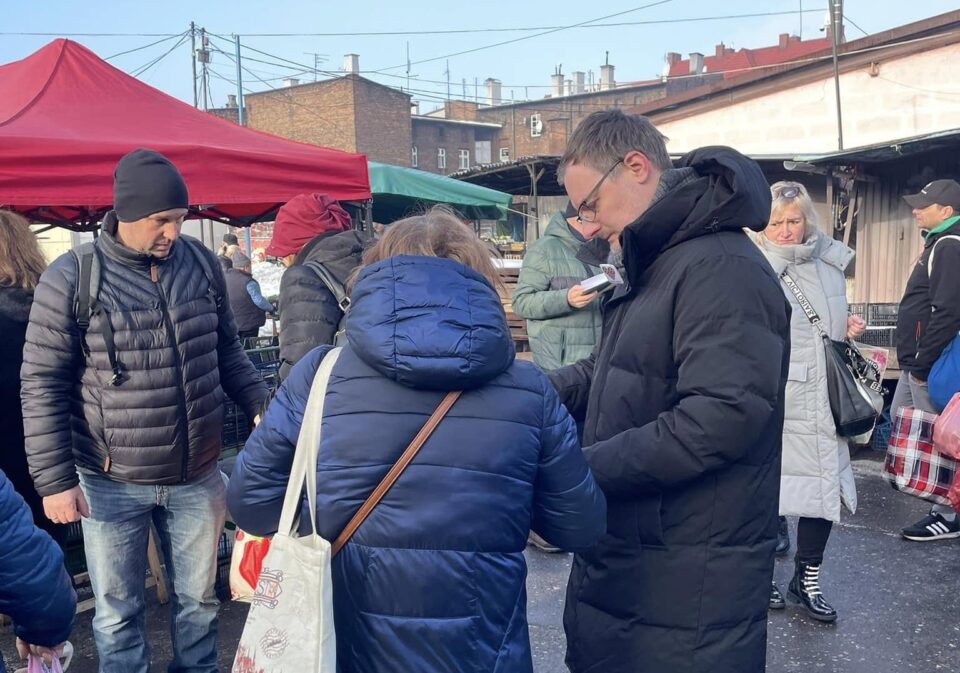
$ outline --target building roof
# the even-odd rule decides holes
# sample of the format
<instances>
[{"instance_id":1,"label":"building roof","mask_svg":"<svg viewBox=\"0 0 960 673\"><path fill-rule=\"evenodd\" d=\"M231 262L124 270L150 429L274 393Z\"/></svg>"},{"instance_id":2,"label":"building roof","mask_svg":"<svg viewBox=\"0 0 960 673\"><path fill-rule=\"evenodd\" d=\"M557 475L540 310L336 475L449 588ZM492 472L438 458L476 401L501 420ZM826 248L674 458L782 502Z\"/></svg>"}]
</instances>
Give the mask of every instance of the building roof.
<instances>
[{"instance_id":1,"label":"building roof","mask_svg":"<svg viewBox=\"0 0 960 673\"><path fill-rule=\"evenodd\" d=\"M724 73L726 79L740 76L751 68L758 66L768 66L797 60L815 53L831 49L831 40L827 38L802 41L799 37L783 34L778 45L756 49L731 49L722 44L718 45L714 55L704 57L704 74ZM669 66L668 77L690 75L690 59L675 62Z\"/></svg>"},{"instance_id":2,"label":"building roof","mask_svg":"<svg viewBox=\"0 0 960 673\"><path fill-rule=\"evenodd\" d=\"M412 98L412 95L399 89L371 80L354 73L347 73L341 76L328 79L302 83L291 86L279 87L261 91L245 93L244 98L248 98L272 94L281 93L309 88L324 88L330 85L341 82L345 80L353 80L363 84L385 89L408 98Z\"/></svg>"},{"instance_id":3,"label":"building roof","mask_svg":"<svg viewBox=\"0 0 960 673\"><path fill-rule=\"evenodd\" d=\"M502 125L497 123L481 122L468 120L450 119L438 117L419 115L411 115L411 120L416 122L437 123L444 123L458 125L497 129L501 129Z\"/></svg>"},{"instance_id":4,"label":"building roof","mask_svg":"<svg viewBox=\"0 0 960 673\"><path fill-rule=\"evenodd\" d=\"M825 154L795 156L793 162L817 165L832 165L854 163L880 163L938 149L949 149L955 151L960 143L960 129L951 129L907 138L889 141Z\"/></svg>"}]
</instances>

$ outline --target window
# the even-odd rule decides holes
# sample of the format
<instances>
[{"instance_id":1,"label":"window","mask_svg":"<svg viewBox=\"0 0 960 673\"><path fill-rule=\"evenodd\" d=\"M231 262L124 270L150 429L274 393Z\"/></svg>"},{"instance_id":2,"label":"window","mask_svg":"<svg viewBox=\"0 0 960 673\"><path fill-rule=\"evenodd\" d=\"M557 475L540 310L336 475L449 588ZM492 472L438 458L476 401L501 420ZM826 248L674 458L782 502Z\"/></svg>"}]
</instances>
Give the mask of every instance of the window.
<instances>
[{"instance_id":1,"label":"window","mask_svg":"<svg viewBox=\"0 0 960 673\"><path fill-rule=\"evenodd\" d=\"M418 165L418 150L416 146L413 146L411 150L411 166L417 169Z\"/></svg>"},{"instance_id":2,"label":"window","mask_svg":"<svg viewBox=\"0 0 960 673\"><path fill-rule=\"evenodd\" d=\"M502 147L499 151L499 161L509 161L510 157L510 149L507 147Z\"/></svg>"},{"instance_id":3,"label":"window","mask_svg":"<svg viewBox=\"0 0 960 673\"><path fill-rule=\"evenodd\" d=\"M530 116L529 122L530 124L531 137L541 137L543 129L543 125L540 114L538 113Z\"/></svg>"},{"instance_id":4,"label":"window","mask_svg":"<svg viewBox=\"0 0 960 673\"><path fill-rule=\"evenodd\" d=\"M492 141L488 140L477 140L474 144L474 160L477 165L489 164L491 161Z\"/></svg>"},{"instance_id":5,"label":"window","mask_svg":"<svg viewBox=\"0 0 960 673\"><path fill-rule=\"evenodd\" d=\"M466 169L470 167L470 154L469 150L463 149L459 149L459 169Z\"/></svg>"},{"instance_id":6,"label":"window","mask_svg":"<svg viewBox=\"0 0 960 673\"><path fill-rule=\"evenodd\" d=\"M446 129L441 125L442 126L438 126L438 138L441 140L445 140L446 136Z\"/></svg>"},{"instance_id":7,"label":"window","mask_svg":"<svg viewBox=\"0 0 960 673\"><path fill-rule=\"evenodd\" d=\"M438 149L437 161L438 169L446 169L446 151L443 147Z\"/></svg>"}]
</instances>

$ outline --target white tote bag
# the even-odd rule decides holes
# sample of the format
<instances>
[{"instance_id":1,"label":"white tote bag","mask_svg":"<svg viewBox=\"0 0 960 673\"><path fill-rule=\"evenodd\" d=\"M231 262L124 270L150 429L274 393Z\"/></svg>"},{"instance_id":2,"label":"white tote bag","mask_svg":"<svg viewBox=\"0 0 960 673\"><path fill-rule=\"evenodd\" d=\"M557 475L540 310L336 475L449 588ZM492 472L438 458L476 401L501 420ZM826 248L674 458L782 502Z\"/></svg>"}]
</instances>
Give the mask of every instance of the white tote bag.
<instances>
[{"instance_id":1,"label":"white tote bag","mask_svg":"<svg viewBox=\"0 0 960 673\"><path fill-rule=\"evenodd\" d=\"M313 382L306 406L278 527L266 556L232 668L233 673L336 673L336 643L332 598L331 545L316 532L316 492L317 460L325 395L331 371L341 351L336 347L324 357ZM302 538L297 533L301 495L305 484L312 532Z\"/></svg>"}]
</instances>

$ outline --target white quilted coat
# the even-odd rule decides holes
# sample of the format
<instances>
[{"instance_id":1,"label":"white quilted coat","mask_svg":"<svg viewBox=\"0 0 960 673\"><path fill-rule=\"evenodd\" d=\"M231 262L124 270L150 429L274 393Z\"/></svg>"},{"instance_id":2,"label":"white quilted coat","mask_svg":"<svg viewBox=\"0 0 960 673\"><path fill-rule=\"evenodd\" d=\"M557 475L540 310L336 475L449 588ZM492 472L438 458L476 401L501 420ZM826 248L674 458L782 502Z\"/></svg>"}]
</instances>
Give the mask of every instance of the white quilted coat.
<instances>
[{"instance_id":1,"label":"white quilted coat","mask_svg":"<svg viewBox=\"0 0 960 673\"><path fill-rule=\"evenodd\" d=\"M841 501L852 514L857 506L856 489L846 440L837 436L828 401L823 342L789 288L781 283L792 309L791 330L791 363L786 391L780 505L780 514L839 521ZM846 333L848 312L843 271L853 258L854 252L842 243L817 232L801 245L778 246L759 234L755 240L777 274L787 271L810 301L833 339L843 339Z\"/></svg>"}]
</instances>

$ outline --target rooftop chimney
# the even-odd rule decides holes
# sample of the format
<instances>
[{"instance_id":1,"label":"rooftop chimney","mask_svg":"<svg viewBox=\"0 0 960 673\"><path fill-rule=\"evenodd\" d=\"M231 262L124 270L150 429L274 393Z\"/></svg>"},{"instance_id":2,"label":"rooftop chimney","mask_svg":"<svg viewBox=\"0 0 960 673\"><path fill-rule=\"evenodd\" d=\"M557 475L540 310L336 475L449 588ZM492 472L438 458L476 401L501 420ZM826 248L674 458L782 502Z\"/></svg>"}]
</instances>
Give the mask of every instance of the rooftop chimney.
<instances>
[{"instance_id":1,"label":"rooftop chimney","mask_svg":"<svg viewBox=\"0 0 960 673\"><path fill-rule=\"evenodd\" d=\"M296 78L284 78L283 83L284 87L294 87L300 85L300 80Z\"/></svg>"},{"instance_id":2,"label":"rooftop chimney","mask_svg":"<svg viewBox=\"0 0 960 673\"><path fill-rule=\"evenodd\" d=\"M606 52L605 63L600 69L600 91L615 89L614 66L609 63L609 52Z\"/></svg>"},{"instance_id":3,"label":"rooftop chimney","mask_svg":"<svg viewBox=\"0 0 960 673\"><path fill-rule=\"evenodd\" d=\"M700 53L695 52L689 54L689 74L703 74L704 68L704 55Z\"/></svg>"},{"instance_id":4,"label":"rooftop chimney","mask_svg":"<svg viewBox=\"0 0 960 673\"><path fill-rule=\"evenodd\" d=\"M719 58L723 58L726 54L726 48L723 42L715 46L715 57L719 59Z\"/></svg>"},{"instance_id":5,"label":"rooftop chimney","mask_svg":"<svg viewBox=\"0 0 960 673\"><path fill-rule=\"evenodd\" d=\"M564 79L564 96L568 96L573 94L573 79Z\"/></svg>"},{"instance_id":6,"label":"rooftop chimney","mask_svg":"<svg viewBox=\"0 0 960 673\"><path fill-rule=\"evenodd\" d=\"M666 61L668 65L672 66L678 63L682 60L681 54L674 52L669 52L666 56Z\"/></svg>"},{"instance_id":7,"label":"rooftop chimney","mask_svg":"<svg viewBox=\"0 0 960 673\"><path fill-rule=\"evenodd\" d=\"M418 101L412 101L411 106L411 114L415 116L420 116L420 105Z\"/></svg>"},{"instance_id":8,"label":"rooftop chimney","mask_svg":"<svg viewBox=\"0 0 960 673\"><path fill-rule=\"evenodd\" d=\"M343 66L344 72L348 74L359 74L360 69L359 66L359 56L356 54L350 53L344 55Z\"/></svg>"},{"instance_id":9,"label":"rooftop chimney","mask_svg":"<svg viewBox=\"0 0 960 673\"><path fill-rule=\"evenodd\" d=\"M552 97L563 97L564 79L562 72L562 64L558 64L555 72L551 77L551 93Z\"/></svg>"},{"instance_id":10,"label":"rooftop chimney","mask_svg":"<svg viewBox=\"0 0 960 673\"><path fill-rule=\"evenodd\" d=\"M233 94L228 94L227 99L226 108L238 108L237 101L237 97Z\"/></svg>"},{"instance_id":11,"label":"rooftop chimney","mask_svg":"<svg viewBox=\"0 0 960 673\"><path fill-rule=\"evenodd\" d=\"M493 78L489 78L485 80L487 96L487 103L491 106L496 106L501 104L502 97L501 94L501 81Z\"/></svg>"},{"instance_id":12,"label":"rooftop chimney","mask_svg":"<svg viewBox=\"0 0 960 673\"><path fill-rule=\"evenodd\" d=\"M787 33L781 33L779 36L779 49L784 50L788 48L790 44L790 35Z\"/></svg>"},{"instance_id":13,"label":"rooftop chimney","mask_svg":"<svg viewBox=\"0 0 960 673\"><path fill-rule=\"evenodd\" d=\"M585 93L585 73L581 71L572 73L573 78L572 81L572 94L578 94Z\"/></svg>"}]
</instances>

